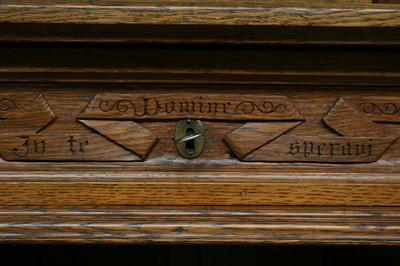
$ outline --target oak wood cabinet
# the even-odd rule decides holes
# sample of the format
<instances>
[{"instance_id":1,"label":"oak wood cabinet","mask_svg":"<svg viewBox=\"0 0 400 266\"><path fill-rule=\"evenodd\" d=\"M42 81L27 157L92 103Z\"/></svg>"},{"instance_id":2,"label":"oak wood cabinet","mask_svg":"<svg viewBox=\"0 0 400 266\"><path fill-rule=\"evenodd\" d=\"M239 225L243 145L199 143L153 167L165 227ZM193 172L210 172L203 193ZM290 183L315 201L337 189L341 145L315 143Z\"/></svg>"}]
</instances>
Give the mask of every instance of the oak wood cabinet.
<instances>
[{"instance_id":1,"label":"oak wood cabinet","mask_svg":"<svg viewBox=\"0 0 400 266\"><path fill-rule=\"evenodd\" d=\"M398 138L400 134L400 7L394 3L373 3L366 1L305 1L276 3L272 1L148 1L60 1L26 0L16 4L12 1L1 0L0 10L0 242L145 243L283 243L322 244L398 244L400 240L400 152Z\"/></svg>"}]
</instances>

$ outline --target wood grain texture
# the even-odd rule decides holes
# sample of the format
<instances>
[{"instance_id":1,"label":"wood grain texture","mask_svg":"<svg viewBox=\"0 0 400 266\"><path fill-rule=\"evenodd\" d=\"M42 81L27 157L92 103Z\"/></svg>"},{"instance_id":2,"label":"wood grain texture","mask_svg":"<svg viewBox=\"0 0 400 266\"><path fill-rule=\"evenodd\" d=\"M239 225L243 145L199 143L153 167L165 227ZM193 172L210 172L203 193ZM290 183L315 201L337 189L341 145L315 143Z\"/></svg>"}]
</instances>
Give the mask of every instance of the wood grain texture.
<instances>
[{"instance_id":1,"label":"wood grain texture","mask_svg":"<svg viewBox=\"0 0 400 266\"><path fill-rule=\"evenodd\" d=\"M261 147L295 127L303 122L291 122L267 123L263 123L249 122L242 126L238 129L230 133L223 138L225 142L235 154L239 159L243 159L247 155L257 149Z\"/></svg>"},{"instance_id":2,"label":"wood grain texture","mask_svg":"<svg viewBox=\"0 0 400 266\"><path fill-rule=\"evenodd\" d=\"M300 136L285 134L300 123L291 125L286 122L265 124L255 123L248 123L226 136L224 140L240 160L249 161L300 161L323 162L372 162L378 160L397 137L382 127L376 124L366 115L364 109L360 112L350 104L346 102L345 98L339 97L336 103L322 119L323 122L342 137L333 137L328 135L310 136ZM385 98L374 97L370 100L375 101L389 100Z\"/></svg>"},{"instance_id":3,"label":"wood grain texture","mask_svg":"<svg viewBox=\"0 0 400 266\"><path fill-rule=\"evenodd\" d=\"M240 160L247 161L313 162L338 163L368 163L376 161L380 158L397 137L383 126L377 124L361 111L345 101L355 97L340 97L320 120L319 127L329 126L325 130L336 131L336 135L324 133L315 133L309 128L296 135L294 129L306 120L288 97L282 95L264 94L253 95L226 93L221 96L217 94L179 92L175 95L148 92L147 94L126 94L110 93L96 94L81 111L75 109L75 114L62 113L63 117L69 117L71 123L56 133L58 140L51 140L51 134L43 135L14 135L10 138L5 137L2 146L4 154L3 158L7 160L40 160L95 161L98 154L98 161L107 161L107 145L103 148L92 140L83 140L87 131L82 129L78 136L74 136L76 129L70 133L69 127L77 127L78 121L111 141L111 154L115 153L113 143L137 154L144 159L152 148L161 132L162 125L173 125L179 119L189 118L215 122L228 131L218 136L214 131L207 131L205 135L214 135L219 139L219 143L210 142L214 151L219 152L224 140ZM142 121L151 127L158 126L155 134L132 121ZM370 101L391 101L386 97L372 96ZM225 157L211 152L207 157L219 160ZM302 104L319 108L309 99ZM118 162L118 154L114 154L110 160ZM172 150L174 145L163 147L161 143L162 149ZM170 141L175 136L171 133L165 137ZM241 127L230 133L228 129L236 127ZM94 119L96 120L84 120L80 118ZM6 132L8 127L2 127ZM121 161L127 160L122 156ZM76 155L77 149L80 156Z\"/></svg>"},{"instance_id":4,"label":"wood grain texture","mask_svg":"<svg viewBox=\"0 0 400 266\"><path fill-rule=\"evenodd\" d=\"M287 0L283 1L269 0L258 0L254 1L244 0L239 0L235 1L229 0L218 0L214 1L206 0L202 1L190 0L161 0L157 2L156 6L174 6L178 5L183 6L217 6L223 7L230 6L243 7L265 5L278 5L282 6L301 5L319 5L340 4L349 4L349 6L356 6L364 4L371 4L373 0ZM130 6L134 5L141 6L151 6L156 4L150 0L96 0L92 1L84 0L20 0L17 4L26 5L75 5L82 6L80 5L89 6ZM9 0L3 0L2 3L6 5L10 5L15 4L15 1ZM394 1L380 0L385 3Z\"/></svg>"},{"instance_id":5,"label":"wood grain texture","mask_svg":"<svg viewBox=\"0 0 400 266\"><path fill-rule=\"evenodd\" d=\"M268 99L268 95L274 95L278 92L290 100L297 111L304 118L304 122L287 133L298 140L307 139L321 142L325 141L338 141L346 146L348 141L353 141L352 152L356 146L357 139L368 142L372 141L375 137L370 134L369 126L362 127L356 126L357 136L340 136L322 121L337 102L340 96L351 100L354 95L375 101L381 97L385 102L392 97L397 100L398 94L397 89L390 87L365 90L361 88L337 87L300 87L296 85L291 86L241 85L189 85L165 84L161 86L157 84L111 84L102 86L101 92L107 89L117 95L143 95L146 91L149 96L165 95L167 91L175 91L177 95L172 98L178 101L181 95L204 95L209 92L214 96L216 91L226 99L232 98L246 100L241 97L241 91L245 91L255 99ZM82 169L93 170L97 168L104 169L146 169L153 170L162 165L163 169L181 169L192 170L203 165L202 169L216 169L218 165L228 167L232 169L254 169L264 171L270 171L275 168L286 172L285 167L278 164L249 164L238 162L237 158L232 158L231 151L223 140L227 135L244 125L251 117L247 116L240 120L223 120L204 119L205 131L207 142L203 153L199 158L189 163L176 152L173 138L178 118L158 120L150 118L135 121L141 126L154 133L160 139L146 160L145 165L136 164L123 166L118 164L112 166L91 164L81 165ZM8 84L3 87L3 91L15 90L21 92L30 91L34 94L41 93L47 100L59 117L41 133L49 137L53 134L65 138L64 150L69 151L68 138L85 134L94 134L94 131L80 123L77 119L87 107L91 100L100 90L93 85L55 84L43 85L41 89L26 85L12 85ZM374 169L382 168L391 173L397 170L398 143L396 141L387 151L384 146L389 145L399 134L398 125L391 123L378 123L374 121L370 122L377 125L389 135L378 138L376 144L384 145L376 151L375 157L385 152L377 164L356 165L358 170L374 173ZM339 165L295 164L296 168L314 172L333 171L346 172L352 172L352 165ZM19 164L23 168L35 170L48 166L50 171L53 165L39 164ZM358 121L350 119L347 115L337 116L345 121L341 123L350 128ZM66 169L74 169L69 163L54 164L55 170L59 167ZM24 141L20 138L17 146L7 148L11 155L14 148L21 149ZM341 162L347 163L348 152L339 151L343 158ZM14 166L4 163L0 165L2 170L7 170ZM274 123L281 123L282 120L262 122L274 127ZM286 140L283 149L290 152L289 140ZM257 116L253 122L261 122ZM335 145L335 153L340 147ZM127 117L127 121L136 119ZM68 97L64 94L68 90ZM283 161L292 161L287 158ZM366 157L368 152L364 151Z\"/></svg>"},{"instance_id":6,"label":"wood grain texture","mask_svg":"<svg viewBox=\"0 0 400 266\"><path fill-rule=\"evenodd\" d=\"M45 98L41 94L23 93L2 93L0 96L0 133L21 133L19 134L37 133L50 124L56 117L56 115L48 104Z\"/></svg>"},{"instance_id":7,"label":"wood grain texture","mask_svg":"<svg viewBox=\"0 0 400 266\"><path fill-rule=\"evenodd\" d=\"M400 206L400 182L374 184L359 182L343 182L329 183L306 181L299 183L294 183L289 180L278 182L215 182L152 182L150 176L147 182L87 182L83 181L79 182L2 182L0 190L0 205L10 208L21 206L41 207L72 206L80 207L89 206L95 206L176 205L208 206L223 205L280 205L337 206Z\"/></svg>"},{"instance_id":8,"label":"wood grain texture","mask_svg":"<svg viewBox=\"0 0 400 266\"><path fill-rule=\"evenodd\" d=\"M75 209L71 208L31 210L27 209L0 210L0 241L5 242L29 243L58 242L87 243L267 243L314 244L380 244L391 245L400 243L399 226L400 213L398 208L355 208L337 207L331 208L303 207L184 207L161 207L119 208Z\"/></svg>"},{"instance_id":9,"label":"wood grain texture","mask_svg":"<svg viewBox=\"0 0 400 266\"><path fill-rule=\"evenodd\" d=\"M32 5L0 5L0 23L79 23L83 21L87 24L136 24L191 25L265 25L276 26L280 25L289 26L329 26L352 27L393 27L399 25L400 12L397 6L384 5L380 6L371 5L352 7L346 7L338 5L329 6L311 5L308 9L297 5L291 7L254 5L248 7L226 6L222 7L214 6L155 6L151 4L147 6L126 6L122 7L110 6L94 6Z\"/></svg>"},{"instance_id":10,"label":"wood grain texture","mask_svg":"<svg viewBox=\"0 0 400 266\"><path fill-rule=\"evenodd\" d=\"M143 159L145 159L157 141L158 137L148 130L135 123L131 121L118 121L96 120L84 120L80 119L79 121L112 141L129 150L140 156Z\"/></svg>"},{"instance_id":11,"label":"wood grain texture","mask_svg":"<svg viewBox=\"0 0 400 266\"><path fill-rule=\"evenodd\" d=\"M57 157L61 162L1 162L1 204L10 208L25 206L39 207L68 205L72 206L163 205L259 205L382 206L399 206L399 143L395 142L377 162L364 164L342 163L261 163L241 162L230 154L230 149L222 142L225 136L243 125L246 121L204 121L207 143L201 156L194 160L184 159L176 152L173 138L177 121L144 120L137 123L158 136L159 140L145 161L133 163L123 162L94 163L66 162L78 158L84 160L119 160L110 151L106 142L93 141L101 152L92 156L81 154L75 155L71 153L69 139L72 135L77 142L82 133L98 138L103 137L80 123L77 119L99 89L92 85L60 84L49 84L39 87L22 84L7 85L2 89L22 92L41 93L59 116L57 120L41 133L52 141L61 137L63 145L52 145L59 150L64 146L68 157ZM337 102L339 94L347 100L356 95L365 101L370 95L375 103L382 96L385 103L391 97L398 98L398 89L389 87L365 90L357 87L315 88L260 86L236 86L234 91L231 85L164 85L162 89L158 84L117 84L101 88L121 94L134 91L139 94L146 92L150 95L163 95L168 91L173 91L178 95L200 95L207 92L219 93L225 97L243 95L242 91L259 98L277 91L289 98L305 121L290 131L304 139L311 137L328 136L332 138L343 138L332 131L321 120ZM399 135L399 127L395 124L378 124L395 135ZM52 154L50 149L47 154L36 154L38 160L51 160ZM9 156L16 156L13 152L14 147L9 146ZM22 152L23 143L19 143L18 152ZM36 155L32 145L31 156ZM2 141L3 146L10 142ZM74 146L78 152L80 146ZM90 151L91 145L85 147ZM367 126L364 132L369 133Z\"/></svg>"},{"instance_id":12,"label":"wood grain texture","mask_svg":"<svg viewBox=\"0 0 400 266\"><path fill-rule=\"evenodd\" d=\"M63 1L27 0L17 4L4 0L0 6L0 93L25 94L27 103L39 94L56 117L43 128L41 115L33 119L22 113L25 125L31 122L35 130L22 133L0 127L0 206L0 242L39 242L224 243L399 244L400 168L400 128L397 122L400 96L399 7L395 5L364 4L357 1L302 2L228 1L163 1L156 4L145 1ZM194 97L208 95L207 102L248 101L260 103L268 98L291 103L287 112L267 116L210 117L208 113L201 116L206 140L204 151L194 160L182 158L175 148L174 133L178 119L190 118L193 114L157 117L114 114L108 117L97 114L80 122L82 111L97 106L90 103L99 95L115 95L101 100L127 100L125 96L140 95L144 98L162 94L165 101L190 100ZM278 151L286 150L293 140L299 142L341 143L342 159L332 162L332 154L313 153L313 159L306 147L297 158L261 162L266 155L277 158ZM371 157L361 161L353 156L354 140L372 144L380 146ZM276 124L288 122L298 125L271 141L271 146L261 144L265 131L276 133ZM241 138L241 133L227 142L225 137L239 129L258 135ZM236 156L232 144L239 139L241 143ZM136 141L135 134L146 137L145 142ZM242 160L254 155L252 163ZM367 148L361 156L370 156Z\"/></svg>"},{"instance_id":13,"label":"wood grain texture","mask_svg":"<svg viewBox=\"0 0 400 266\"><path fill-rule=\"evenodd\" d=\"M364 97L352 97L345 100L353 106L351 107L355 108L359 112L363 114L370 119L377 122L390 123L396 123L400 118L399 113L400 99L394 97L390 98L382 97L372 97L368 99Z\"/></svg>"},{"instance_id":14,"label":"wood grain texture","mask_svg":"<svg viewBox=\"0 0 400 266\"><path fill-rule=\"evenodd\" d=\"M70 134L65 134L12 134L0 135L0 144L1 156L4 160L17 161L106 161L140 161L143 159L131 151L104 137L96 133Z\"/></svg>"},{"instance_id":15,"label":"wood grain texture","mask_svg":"<svg viewBox=\"0 0 400 266\"><path fill-rule=\"evenodd\" d=\"M377 161L385 152L397 137L393 136L381 137L341 137L325 135L316 136L294 135L289 133L278 138L268 143L244 157L242 160L247 161L256 161L300 162L311 162L334 163L369 163Z\"/></svg>"},{"instance_id":16,"label":"wood grain texture","mask_svg":"<svg viewBox=\"0 0 400 266\"><path fill-rule=\"evenodd\" d=\"M375 136L381 137L391 135L385 128L381 127L377 124L373 123L369 118L362 113L358 112L347 103L344 98L339 98L338 100L326 116L322 120L329 126L338 133L345 136L366 136L366 135L374 137ZM368 132L366 132L365 128L368 128Z\"/></svg>"}]
</instances>

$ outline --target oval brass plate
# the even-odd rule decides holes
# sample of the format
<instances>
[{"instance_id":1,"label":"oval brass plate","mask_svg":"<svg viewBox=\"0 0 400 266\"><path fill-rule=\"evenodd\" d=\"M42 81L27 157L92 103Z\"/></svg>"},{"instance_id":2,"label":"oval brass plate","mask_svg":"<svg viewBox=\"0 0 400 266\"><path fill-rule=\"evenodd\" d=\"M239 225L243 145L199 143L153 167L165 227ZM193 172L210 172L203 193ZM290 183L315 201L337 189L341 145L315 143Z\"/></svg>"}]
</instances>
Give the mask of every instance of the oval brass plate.
<instances>
[{"instance_id":1,"label":"oval brass plate","mask_svg":"<svg viewBox=\"0 0 400 266\"><path fill-rule=\"evenodd\" d=\"M202 124L200 120L184 119L186 120L179 120L175 132L175 144L178 151L183 157L189 159L193 159L197 157L202 153L204 146L205 142L205 138L204 129Z\"/></svg>"}]
</instances>

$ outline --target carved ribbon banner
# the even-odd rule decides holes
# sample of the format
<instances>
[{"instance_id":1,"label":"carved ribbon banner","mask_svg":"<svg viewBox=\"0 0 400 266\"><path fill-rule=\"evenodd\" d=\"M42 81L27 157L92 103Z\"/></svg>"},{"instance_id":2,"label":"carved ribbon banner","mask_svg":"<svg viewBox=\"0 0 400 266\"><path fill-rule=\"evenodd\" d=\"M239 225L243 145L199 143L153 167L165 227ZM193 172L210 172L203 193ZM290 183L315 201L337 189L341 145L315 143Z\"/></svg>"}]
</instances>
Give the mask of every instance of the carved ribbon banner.
<instances>
[{"instance_id":1,"label":"carved ribbon banner","mask_svg":"<svg viewBox=\"0 0 400 266\"><path fill-rule=\"evenodd\" d=\"M365 115L371 119L376 122L400 122L400 97L362 97L356 96L358 97L346 97L346 101L352 104L352 105L356 110Z\"/></svg>"},{"instance_id":2,"label":"carved ribbon banner","mask_svg":"<svg viewBox=\"0 0 400 266\"><path fill-rule=\"evenodd\" d=\"M52 122L57 117L48 104L45 98L40 94L22 93L0 93L0 134L12 132L15 133L36 133L40 131Z\"/></svg>"},{"instance_id":3,"label":"carved ribbon banner","mask_svg":"<svg viewBox=\"0 0 400 266\"><path fill-rule=\"evenodd\" d=\"M108 119L131 120L156 119L183 119L188 118L195 119L218 120L298 120L304 119L286 96L272 95L232 95L226 96L219 94L200 94L196 95L183 93L175 95L167 94L103 94L97 94L85 109L78 117L88 119Z\"/></svg>"},{"instance_id":4,"label":"carved ribbon banner","mask_svg":"<svg viewBox=\"0 0 400 266\"><path fill-rule=\"evenodd\" d=\"M375 122L400 122L400 117L387 117L398 113L394 109L400 103L400 99L390 98L391 102L387 102L388 99L377 97L348 97L339 99L323 119L324 123L338 134L337 136L327 135L310 136L285 134L288 130L303 122L291 122L269 123L250 122L226 136L224 140L241 161L308 162L340 162L365 163L377 161L397 137Z\"/></svg>"},{"instance_id":5,"label":"carved ribbon banner","mask_svg":"<svg viewBox=\"0 0 400 266\"><path fill-rule=\"evenodd\" d=\"M279 95L227 95L199 93L195 95L186 93L176 94L96 94L76 119L87 128L90 132L54 133L45 129L56 119L56 115L42 94L28 93L0 93L0 151L2 159L14 161L144 161L157 142L159 136L140 125L140 121L149 120L166 121L190 118L195 119L240 122L247 121L244 125L224 137L224 141L241 161L278 162L370 163L378 160L397 138L382 125L377 123L387 123L400 122L400 98L390 97L348 97L340 98L323 118L323 123L337 133L328 135L302 135L290 133L293 129L303 123L304 119L288 97Z\"/></svg>"},{"instance_id":6,"label":"carved ribbon banner","mask_svg":"<svg viewBox=\"0 0 400 266\"><path fill-rule=\"evenodd\" d=\"M270 96L233 95L227 96L205 94L205 95L200 94L196 96L189 94L182 94L173 96L169 94L154 94L150 95L130 94L99 94L94 97L86 108L79 116L79 121L96 132L109 139L145 158L157 140L155 135L132 120L155 119L185 119L183 118L214 120L241 120L245 119L254 120L299 120L304 119L287 97L274 95Z\"/></svg>"},{"instance_id":7,"label":"carved ribbon banner","mask_svg":"<svg viewBox=\"0 0 400 266\"><path fill-rule=\"evenodd\" d=\"M96 133L42 133L41 131L53 121L56 117L46 100L41 94L27 93L2 93L0 96L0 147L1 157L6 160L17 161L143 161L148 153L148 148L142 145L150 143L151 147L158 139L146 130L127 121L123 124L113 123L111 126L114 133L112 140ZM100 130L106 131L110 123L105 123L101 124L101 121L95 121L101 126ZM141 135L138 139L130 139L132 133Z\"/></svg>"},{"instance_id":8,"label":"carved ribbon banner","mask_svg":"<svg viewBox=\"0 0 400 266\"><path fill-rule=\"evenodd\" d=\"M57 117L42 94L26 93L2 93L0 97L0 147L1 157L6 160L19 161L144 161L158 140L157 135L138 124L135 120L152 119L178 119L189 118L229 120L264 120L268 121L279 120L298 120L303 119L286 96L256 96L247 95L225 96L205 94L194 95L190 94L175 95L163 94L144 95L140 94L99 94L94 97L78 117L78 121L90 129L91 133L45 133L41 131Z\"/></svg>"},{"instance_id":9,"label":"carved ribbon banner","mask_svg":"<svg viewBox=\"0 0 400 266\"><path fill-rule=\"evenodd\" d=\"M1 154L4 160L19 161L141 161L140 157L130 151L120 147L107 139L95 133L73 134L53 134L49 133L43 134L38 133L25 136L17 135L11 135L1 136Z\"/></svg>"}]
</instances>

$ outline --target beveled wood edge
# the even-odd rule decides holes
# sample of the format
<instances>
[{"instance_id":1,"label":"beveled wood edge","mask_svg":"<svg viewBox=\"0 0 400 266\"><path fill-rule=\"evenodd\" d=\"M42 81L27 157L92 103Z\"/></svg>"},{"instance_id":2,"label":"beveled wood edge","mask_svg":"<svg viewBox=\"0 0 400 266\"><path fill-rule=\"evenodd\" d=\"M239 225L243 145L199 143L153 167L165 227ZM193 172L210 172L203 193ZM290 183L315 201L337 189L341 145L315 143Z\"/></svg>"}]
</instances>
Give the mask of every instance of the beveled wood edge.
<instances>
[{"instance_id":1,"label":"beveled wood edge","mask_svg":"<svg viewBox=\"0 0 400 266\"><path fill-rule=\"evenodd\" d=\"M49 169L48 164L45 172L43 169L47 163L43 161L37 169L32 168L28 170L14 167L16 166L4 167L0 167L0 182L32 182L37 183L44 182L48 183L55 182L72 182L76 183L85 182L149 182L178 183L191 182L224 183L228 182L239 183L277 183L288 182L292 183L331 184L400 184L400 175L397 167L393 168L386 168L387 172L380 171L384 166L380 167L376 166L361 172L355 173L354 170L346 170L339 172L337 168L318 169L304 168L297 169L300 172L293 172L293 169L284 171L285 165L279 168L275 165L269 168L264 167L258 168L251 166L241 169L232 169L228 170L215 168L203 169L201 171L190 169L183 169L181 165L173 168L157 169L150 168L148 164L127 170L125 163L119 167L114 165L110 168L99 169L101 163L97 163L90 168L81 168L77 170L77 163L71 162L67 164L63 163L62 170Z\"/></svg>"},{"instance_id":2,"label":"beveled wood edge","mask_svg":"<svg viewBox=\"0 0 400 266\"><path fill-rule=\"evenodd\" d=\"M117 69L109 70L87 69L60 69L38 68L25 69L17 68L0 68L0 82L6 82L28 83L36 82L49 84L53 82L60 83L91 83L95 82L114 83L177 83L208 84L211 82L214 84L267 84L288 85L292 84L301 85L342 85L363 86L368 85L391 86L397 86L400 82L400 75L396 73L354 72L286 72L246 71L222 70L211 70L205 71L187 70L189 71L171 69L167 70L151 69L145 69L125 70Z\"/></svg>"},{"instance_id":3,"label":"beveled wood edge","mask_svg":"<svg viewBox=\"0 0 400 266\"><path fill-rule=\"evenodd\" d=\"M334 26L345 27L394 27L399 26L400 11L398 5L371 5L352 7L344 5L311 5L306 7L299 5L284 7L278 5L256 6L182 6L178 4L173 6L101 6L25 5L0 5L0 23L74 23L97 24L127 24L182 25L254 25L315 26L330 27Z\"/></svg>"},{"instance_id":4,"label":"beveled wood edge","mask_svg":"<svg viewBox=\"0 0 400 266\"><path fill-rule=\"evenodd\" d=\"M274 7L278 6L283 7L303 6L312 7L336 7L341 6L364 8L379 7L383 8L396 6L396 4L384 4L374 3L370 0L366 1L352 0L319 0L315 1L311 0L285 0L281 1L277 0L238 0L234 1L230 0L204 0L200 1L196 0L159 0L156 2L152 0L107 0L97 1L75 0L19 0L18 5L53 5L76 6L111 6L120 7L136 5L137 6L156 6L160 7L169 6L205 7L209 6L216 7L246 7L269 6ZM2 0L2 4L7 5L11 5L15 4L15 1L11 0Z\"/></svg>"},{"instance_id":5,"label":"beveled wood edge","mask_svg":"<svg viewBox=\"0 0 400 266\"><path fill-rule=\"evenodd\" d=\"M70 209L63 207L59 209L0 209L0 242L29 243L208 243L248 243L335 244L353 244L392 245L400 243L400 208L342 207L270 207L266 206L250 207L229 206L225 207L175 207L163 206L153 207L140 206L132 208L120 207Z\"/></svg>"}]
</instances>

